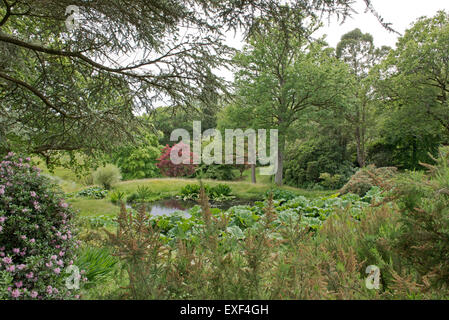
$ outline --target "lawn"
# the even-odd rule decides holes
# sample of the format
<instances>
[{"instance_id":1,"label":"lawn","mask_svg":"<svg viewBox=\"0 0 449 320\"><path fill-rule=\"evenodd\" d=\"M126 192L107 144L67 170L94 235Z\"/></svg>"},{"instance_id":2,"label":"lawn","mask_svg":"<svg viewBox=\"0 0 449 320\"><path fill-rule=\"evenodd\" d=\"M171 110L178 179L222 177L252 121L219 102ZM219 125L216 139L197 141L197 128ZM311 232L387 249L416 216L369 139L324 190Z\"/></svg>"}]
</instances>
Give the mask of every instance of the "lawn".
<instances>
[{"instance_id":1,"label":"lawn","mask_svg":"<svg viewBox=\"0 0 449 320\"><path fill-rule=\"evenodd\" d=\"M157 178L153 179L146 179L122 181L114 186L113 190L121 191L130 194L136 191L139 186L145 186L150 188L153 192L158 193L164 198L172 198L176 196L185 185L199 183L198 179L176 178ZM259 176L259 169L256 176L258 183L255 184L251 183L251 170L246 170L243 174L243 179L238 181L203 180L204 183L213 186L220 184L228 184L232 189L233 195L240 199L257 200L262 199L265 192L274 187L269 176ZM42 161L38 165L42 170L43 173L51 177L55 182L59 184L64 192L76 192L88 187L85 182L90 180L77 176L72 170L64 168L56 167L51 173ZM69 201L78 212L82 216L115 215L119 212L119 208L111 203L108 198L99 200L94 199L74 198ZM281 189L288 190L300 195L311 198L330 195L336 193L336 191L314 191L295 188L284 185Z\"/></svg>"}]
</instances>

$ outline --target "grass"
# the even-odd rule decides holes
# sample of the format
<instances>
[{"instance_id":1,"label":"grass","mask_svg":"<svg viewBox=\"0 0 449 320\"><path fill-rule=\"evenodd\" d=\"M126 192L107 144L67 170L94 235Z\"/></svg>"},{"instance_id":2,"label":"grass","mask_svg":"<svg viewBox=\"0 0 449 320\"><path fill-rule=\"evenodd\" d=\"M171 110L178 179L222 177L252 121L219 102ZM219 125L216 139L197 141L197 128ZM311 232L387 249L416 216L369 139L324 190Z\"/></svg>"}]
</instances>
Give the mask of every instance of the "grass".
<instances>
[{"instance_id":1,"label":"grass","mask_svg":"<svg viewBox=\"0 0 449 320\"><path fill-rule=\"evenodd\" d=\"M198 184L198 179L174 178L156 178L154 179L147 179L123 181L115 185L113 189L124 192L128 195L136 191L139 186L146 186L150 188L152 192L160 194L162 198L172 198L176 196L182 188L188 184ZM237 198L247 200L258 200L262 199L267 190L274 186L270 176L261 176L258 169L256 173L257 184L251 184L251 171L250 169L243 172L243 179L238 181L221 181L204 179L203 182L211 186L215 186L219 184L227 184L232 188L232 192ZM43 173L49 176L59 184L64 192L77 192L87 187L84 179L77 176L74 171L66 168L56 167L51 173L42 161L38 159L33 159L42 170ZM112 204L107 197L101 200L77 198L69 200L74 209L78 210L81 216L117 215L119 211L119 207ZM284 186L280 189L288 190L296 194L311 198L318 197L327 196L335 193L335 191L312 191L286 186Z\"/></svg>"},{"instance_id":2,"label":"grass","mask_svg":"<svg viewBox=\"0 0 449 320\"><path fill-rule=\"evenodd\" d=\"M92 217L102 215L106 215L115 216L119 213L120 209L119 207L112 204L107 198L103 199L88 199L78 198L76 199L71 199L70 202L72 206L75 210L79 211L80 216L87 216Z\"/></svg>"},{"instance_id":3,"label":"grass","mask_svg":"<svg viewBox=\"0 0 449 320\"><path fill-rule=\"evenodd\" d=\"M117 184L114 188L116 190L123 191L129 194L136 191L138 186L148 186L153 192L160 193L165 198L173 197L178 194L180 189L188 184L195 184L199 183L197 179L164 178L163 178L159 179L146 179L125 181ZM251 182L241 181L225 181L209 180L205 179L203 182L211 186L215 186L219 184L226 184L230 186L234 195L240 199L262 199L264 193L275 185L263 183L252 184ZM335 193L334 191L312 191L283 186L282 189L291 191L299 195L302 195L308 197L316 197L329 195Z\"/></svg>"}]
</instances>

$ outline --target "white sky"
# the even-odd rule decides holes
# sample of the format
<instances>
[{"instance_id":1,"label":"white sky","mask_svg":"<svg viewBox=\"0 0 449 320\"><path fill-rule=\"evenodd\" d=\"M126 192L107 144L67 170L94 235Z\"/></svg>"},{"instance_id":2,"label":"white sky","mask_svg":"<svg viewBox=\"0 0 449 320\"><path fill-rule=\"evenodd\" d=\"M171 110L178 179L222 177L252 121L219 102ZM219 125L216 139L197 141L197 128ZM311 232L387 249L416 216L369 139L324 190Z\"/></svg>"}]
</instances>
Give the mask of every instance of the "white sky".
<instances>
[{"instance_id":1,"label":"white sky","mask_svg":"<svg viewBox=\"0 0 449 320\"><path fill-rule=\"evenodd\" d=\"M324 21L325 26L314 35L317 37L326 34L329 45L335 48L342 35L356 28L360 28L363 33L372 33L376 46L387 45L394 48L398 35L391 33L382 27L375 17L370 12L364 13L366 7L363 0L357 0L354 8L358 13L354 13L351 18L347 18L343 25L334 18L329 21ZM439 10L445 10L449 11L449 0L372 0L373 5L377 12L383 17L386 22L390 22L395 30L403 34L405 30L409 28L414 21L421 16L433 16ZM228 40L228 44L239 49L242 47L242 41L238 34L234 39L234 35L230 34Z\"/></svg>"}]
</instances>

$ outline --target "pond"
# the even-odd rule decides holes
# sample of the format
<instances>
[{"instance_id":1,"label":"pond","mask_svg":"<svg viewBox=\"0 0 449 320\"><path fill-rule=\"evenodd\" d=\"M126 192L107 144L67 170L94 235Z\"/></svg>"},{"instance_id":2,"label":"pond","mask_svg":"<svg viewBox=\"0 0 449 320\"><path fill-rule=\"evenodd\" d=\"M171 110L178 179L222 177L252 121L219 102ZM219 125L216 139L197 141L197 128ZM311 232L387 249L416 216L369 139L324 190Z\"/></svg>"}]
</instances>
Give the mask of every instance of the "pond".
<instances>
[{"instance_id":1,"label":"pond","mask_svg":"<svg viewBox=\"0 0 449 320\"><path fill-rule=\"evenodd\" d=\"M188 210L192 208L199 203L195 201L187 201L176 199L166 199L144 204L151 215L169 215L175 212L185 212L186 216L189 217ZM210 202L211 208L218 208L223 210L227 210L233 206L242 205L248 205L252 206L256 200L248 200L237 199L221 202ZM138 204L133 207L139 207L140 205ZM128 205L126 206L129 208L131 207Z\"/></svg>"}]
</instances>

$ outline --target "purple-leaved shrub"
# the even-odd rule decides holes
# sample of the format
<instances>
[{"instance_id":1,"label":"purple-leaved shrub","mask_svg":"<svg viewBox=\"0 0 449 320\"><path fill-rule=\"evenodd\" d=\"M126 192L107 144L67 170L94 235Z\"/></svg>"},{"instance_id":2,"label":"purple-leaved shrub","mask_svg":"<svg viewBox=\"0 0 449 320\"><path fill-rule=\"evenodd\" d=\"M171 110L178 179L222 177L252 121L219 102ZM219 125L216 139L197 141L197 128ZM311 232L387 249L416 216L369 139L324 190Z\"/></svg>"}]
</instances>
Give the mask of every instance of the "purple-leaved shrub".
<instances>
[{"instance_id":1,"label":"purple-leaved shrub","mask_svg":"<svg viewBox=\"0 0 449 320\"><path fill-rule=\"evenodd\" d=\"M11 152L0 163L0 299L75 299L79 298L77 289L71 289L76 280L67 287L66 280L72 274L66 273L66 268L71 265L75 259L74 251L78 245L72 233L73 226L72 221L73 211L64 200L61 192L51 183L49 179L41 175L39 169L31 166L29 158L23 159Z\"/></svg>"}]
</instances>

